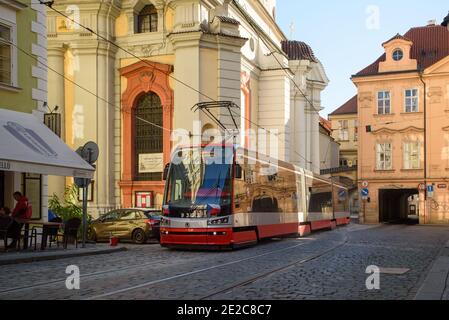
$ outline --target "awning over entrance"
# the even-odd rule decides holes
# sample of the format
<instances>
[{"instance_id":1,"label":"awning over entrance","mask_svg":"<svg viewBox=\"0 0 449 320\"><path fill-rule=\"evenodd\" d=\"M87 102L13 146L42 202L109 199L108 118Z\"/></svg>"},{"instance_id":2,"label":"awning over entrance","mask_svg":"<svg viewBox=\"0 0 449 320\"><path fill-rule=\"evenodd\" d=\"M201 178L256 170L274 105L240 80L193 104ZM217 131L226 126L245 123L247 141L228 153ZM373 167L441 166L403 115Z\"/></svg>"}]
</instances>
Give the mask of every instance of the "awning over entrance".
<instances>
[{"instance_id":1,"label":"awning over entrance","mask_svg":"<svg viewBox=\"0 0 449 320\"><path fill-rule=\"evenodd\" d=\"M85 178L92 178L95 169L86 162L72 150L57 136L34 116L30 114L16 112L0 108L0 170L49 175L74 177Z\"/></svg>"}]
</instances>

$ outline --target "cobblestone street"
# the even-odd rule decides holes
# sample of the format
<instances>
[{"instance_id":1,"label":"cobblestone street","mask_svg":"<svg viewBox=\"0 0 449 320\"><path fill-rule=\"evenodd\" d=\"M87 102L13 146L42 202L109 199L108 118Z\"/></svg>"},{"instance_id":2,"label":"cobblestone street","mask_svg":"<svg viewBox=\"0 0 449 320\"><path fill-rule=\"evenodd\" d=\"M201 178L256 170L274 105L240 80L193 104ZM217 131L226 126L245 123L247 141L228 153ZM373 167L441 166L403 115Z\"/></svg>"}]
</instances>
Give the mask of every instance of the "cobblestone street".
<instances>
[{"instance_id":1,"label":"cobblestone street","mask_svg":"<svg viewBox=\"0 0 449 320\"><path fill-rule=\"evenodd\" d=\"M124 244L129 250L111 254L2 266L0 276L0 299L196 299L414 299L432 265L449 239L449 227L387 225L381 226L363 226L355 224L332 231L319 233L300 239L275 239L266 241L255 247L231 252L217 252L173 251L162 248L156 244L138 246ZM400 273L388 272L380 274L380 290L367 290L365 284L368 275L365 271L370 264L383 268L393 268L410 269ZM70 265L78 265L81 273L81 290L66 290L66 267Z\"/></svg>"}]
</instances>

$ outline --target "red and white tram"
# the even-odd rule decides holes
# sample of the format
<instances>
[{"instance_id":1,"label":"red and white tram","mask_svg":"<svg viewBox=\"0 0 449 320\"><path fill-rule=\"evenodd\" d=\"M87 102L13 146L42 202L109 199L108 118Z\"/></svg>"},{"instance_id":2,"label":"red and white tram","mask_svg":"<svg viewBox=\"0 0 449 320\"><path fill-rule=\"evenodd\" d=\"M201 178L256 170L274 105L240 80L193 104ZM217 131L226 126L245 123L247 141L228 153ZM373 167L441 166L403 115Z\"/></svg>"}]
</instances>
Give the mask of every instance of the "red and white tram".
<instances>
[{"instance_id":1,"label":"red and white tram","mask_svg":"<svg viewBox=\"0 0 449 320\"><path fill-rule=\"evenodd\" d=\"M260 239L293 235L304 235L316 230L334 228L338 225L345 225L351 221L348 206L348 191L345 186L328 180L296 166L229 144L193 147L178 148L173 154L172 160L164 173L166 181L161 229L161 245L166 247L203 248L233 248L257 243Z\"/></svg>"}]
</instances>

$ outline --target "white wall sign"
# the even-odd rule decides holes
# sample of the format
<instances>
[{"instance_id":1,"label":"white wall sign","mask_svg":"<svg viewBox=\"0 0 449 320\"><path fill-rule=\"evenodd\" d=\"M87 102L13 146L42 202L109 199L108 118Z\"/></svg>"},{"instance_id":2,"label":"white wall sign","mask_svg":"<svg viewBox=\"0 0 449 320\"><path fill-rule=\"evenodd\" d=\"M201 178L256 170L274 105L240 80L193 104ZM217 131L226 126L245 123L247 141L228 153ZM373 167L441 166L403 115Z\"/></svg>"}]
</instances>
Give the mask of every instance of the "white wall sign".
<instances>
[{"instance_id":1,"label":"white wall sign","mask_svg":"<svg viewBox=\"0 0 449 320\"><path fill-rule=\"evenodd\" d=\"M136 192L136 207L139 208L151 208L153 205L153 193L151 192Z\"/></svg>"},{"instance_id":2,"label":"white wall sign","mask_svg":"<svg viewBox=\"0 0 449 320\"><path fill-rule=\"evenodd\" d=\"M156 173L163 172L163 153L158 153L154 154L139 154L139 173Z\"/></svg>"},{"instance_id":3,"label":"white wall sign","mask_svg":"<svg viewBox=\"0 0 449 320\"><path fill-rule=\"evenodd\" d=\"M10 170L11 168L11 163L7 161L0 161L0 169L5 170Z\"/></svg>"}]
</instances>

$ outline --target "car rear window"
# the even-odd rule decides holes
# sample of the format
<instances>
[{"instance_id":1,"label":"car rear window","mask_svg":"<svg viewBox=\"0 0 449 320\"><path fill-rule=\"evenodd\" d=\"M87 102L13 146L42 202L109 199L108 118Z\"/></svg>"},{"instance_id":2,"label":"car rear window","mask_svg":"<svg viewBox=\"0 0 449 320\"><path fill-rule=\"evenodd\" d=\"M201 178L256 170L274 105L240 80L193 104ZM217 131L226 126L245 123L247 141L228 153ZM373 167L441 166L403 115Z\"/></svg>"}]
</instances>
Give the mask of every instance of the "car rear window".
<instances>
[{"instance_id":1,"label":"car rear window","mask_svg":"<svg viewBox=\"0 0 449 320\"><path fill-rule=\"evenodd\" d=\"M149 218L156 216L161 216L162 214L162 212L158 210L154 210L156 211L147 211L143 213Z\"/></svg>"}]
</instances>

